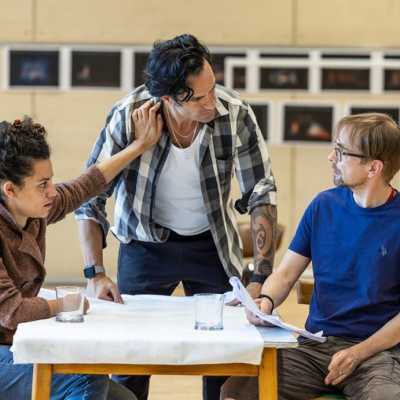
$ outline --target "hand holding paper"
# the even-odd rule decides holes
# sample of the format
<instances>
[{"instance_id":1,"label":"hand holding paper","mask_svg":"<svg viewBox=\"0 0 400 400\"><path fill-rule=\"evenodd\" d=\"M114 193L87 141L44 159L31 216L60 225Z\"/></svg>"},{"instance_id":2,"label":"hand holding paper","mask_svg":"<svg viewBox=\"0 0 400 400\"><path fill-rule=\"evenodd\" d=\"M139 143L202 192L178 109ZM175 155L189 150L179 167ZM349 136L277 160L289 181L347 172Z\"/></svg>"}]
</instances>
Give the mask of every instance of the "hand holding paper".
<instances>
[{"instance_id":1,"label":"hand holding paper","mask_svg":"<svg viewBox=\"0 0 400 400\"><path fill-rule=\"evenodd\" d=\"M261 320L269 323L273 325L296 333L302 336L322 343L326 341L326 337L323 337L323 332L321 331L314 334L305 330L286 323L282 321L278 315L268 315L261 312L259 308L255 302L251 297L241 282L237 277L230 277L230 283L233 288L233 292L236 298L241 302L243 306Z\"/></svg>"}]
</instances>

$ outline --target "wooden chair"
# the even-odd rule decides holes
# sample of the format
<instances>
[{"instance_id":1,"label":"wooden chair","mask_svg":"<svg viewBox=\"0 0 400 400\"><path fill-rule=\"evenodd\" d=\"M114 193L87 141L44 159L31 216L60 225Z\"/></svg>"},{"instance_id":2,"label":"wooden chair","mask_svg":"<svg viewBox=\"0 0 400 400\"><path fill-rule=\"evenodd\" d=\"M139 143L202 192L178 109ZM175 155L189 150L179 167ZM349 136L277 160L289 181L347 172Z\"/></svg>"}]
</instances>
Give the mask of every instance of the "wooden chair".
<instances>
[{"instance_id":1,"label":"wooden chair","mask_svg":"<svg viewBox=\"0 0 400 400\"><path fill-rule=\"evenodd\" d=\"M297 302L300 304L310 304L314 286L314 282L312 278L306 278L304 279L300 279L298 283L296 288L297 292ZM345 397L339 394L325 394L313 400L329 400L327 399L345 400Z\"/></svg>"}]
</instances>

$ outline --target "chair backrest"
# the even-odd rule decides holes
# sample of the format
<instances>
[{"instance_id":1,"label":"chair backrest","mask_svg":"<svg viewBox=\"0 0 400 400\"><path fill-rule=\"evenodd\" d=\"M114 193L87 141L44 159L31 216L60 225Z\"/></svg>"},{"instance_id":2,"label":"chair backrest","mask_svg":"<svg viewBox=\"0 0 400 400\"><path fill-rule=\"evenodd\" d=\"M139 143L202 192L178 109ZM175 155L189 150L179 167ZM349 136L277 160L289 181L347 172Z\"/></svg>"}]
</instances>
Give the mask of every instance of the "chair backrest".
<instances>
[{"instance_id":1,"label":"chair backrest","mask_svg":"<svg viewBox=\"0 0 400 400\"><path fill-rule=\"evenodd\" d=\"M300 279L297 283L296 285L297 299L298 304L310 304L314 286L314 282L313 279Z\"/></svg>"}]
</instances>

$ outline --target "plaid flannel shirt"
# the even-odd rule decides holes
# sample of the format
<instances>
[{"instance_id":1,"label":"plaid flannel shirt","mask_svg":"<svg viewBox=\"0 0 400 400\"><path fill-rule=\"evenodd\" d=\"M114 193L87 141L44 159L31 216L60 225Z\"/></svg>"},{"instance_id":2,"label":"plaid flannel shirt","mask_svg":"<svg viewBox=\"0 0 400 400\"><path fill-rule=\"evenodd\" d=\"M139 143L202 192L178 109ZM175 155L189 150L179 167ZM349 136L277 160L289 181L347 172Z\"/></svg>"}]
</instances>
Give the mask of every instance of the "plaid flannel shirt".
<instances>
[{"instance_id":1,"label":"plaid flannel shirt","mask_svg":"<svg viewBox=\"0 0 400 400\"><path fill-rule=\"evenodd\" d=\"M235 219L232 200L230 196L233 173L235 172L243 197L238 203L242 212L250 212L256 206L268 204L276 205L276 187L265 142L250 106L241 100L237 94L221 86L216 87L217 107L217 116L212 122L202 125L201 129L205 131L200 146L200 170L201 188L211 232L221 261L228 276L238 275L242 269L242 246ZM76 219L90 219L96 221L102 228L104 245L109 226L105 209L106 199L115 193L114 225L111 229L115 236L124 244L134 240L150 242L162 242L168 240L169 230L156 224L152 217L156 184L171 144L169 133L164 131L158 143L129 164L123 171L109 186L107 191L84 204L76 212ZM111 111L88 159L87 167L116 153L128 145L134 138L134 127L131 121L131 112L152 97L142 85L117 103Z\"/></svg>"}]
</instances>

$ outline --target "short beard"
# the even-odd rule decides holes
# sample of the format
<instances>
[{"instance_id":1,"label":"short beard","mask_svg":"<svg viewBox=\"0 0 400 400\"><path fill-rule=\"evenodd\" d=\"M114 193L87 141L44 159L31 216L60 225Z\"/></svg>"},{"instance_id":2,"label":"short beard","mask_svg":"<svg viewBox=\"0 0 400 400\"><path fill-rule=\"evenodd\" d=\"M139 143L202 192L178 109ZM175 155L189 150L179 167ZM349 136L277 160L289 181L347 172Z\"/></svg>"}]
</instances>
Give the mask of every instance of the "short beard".
<instances>
[{"instance_id":1,"label":"short beard","mask_svg":"<svg viewBox=\"0 0 400 400\"><path fill-rule=\"evenodd\" d=\"M342 176L339 175L335 175L333 179L334 185L337 186L345 186L345 184L343 180Z\"/></svg>"},{"instance_id":2,"label":"short beard","mask_svg":"<svg viewBox=\"0 0 400 400\"><path fill-rule=\"evenodd\" d=\"M339 170L335 167L333 169L334 173L333 178L333 182L335 186L344 186L343 176L342 175Z\"/></svg>"}]
</instances>

